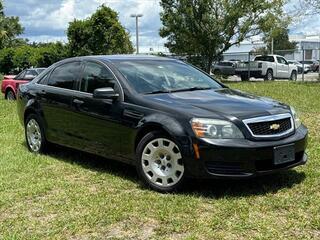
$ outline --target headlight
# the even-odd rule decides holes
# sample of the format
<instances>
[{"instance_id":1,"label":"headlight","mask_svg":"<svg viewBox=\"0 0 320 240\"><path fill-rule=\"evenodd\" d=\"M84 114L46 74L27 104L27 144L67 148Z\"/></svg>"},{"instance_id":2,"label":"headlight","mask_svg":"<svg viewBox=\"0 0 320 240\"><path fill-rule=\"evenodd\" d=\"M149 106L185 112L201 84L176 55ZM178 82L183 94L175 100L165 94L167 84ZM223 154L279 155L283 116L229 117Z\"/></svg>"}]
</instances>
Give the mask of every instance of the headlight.
<instances>
[{"instance_id":1,"label":"headlight","mask_svg":"<svg viewBox=\"0 0 320 240\"><path fill-rule=\"evenodd\" d=\"M221 120L215 119L193 118L191 121L192 128L196 136L200 138L222 139L237 139L244 138L243 134L242 133L237 126L236 126L232 123L228 121Z\"/></svg>"},{"instance_id":2,"label":"headlight","mask_svg":"<svg viewBox=\"0 0 320 240\"><path fill-rule=\"evenodd\" d=\"M295 109L293 108L295 107L290 107L291 112L294 119L295 124L295 128L297 128L301 125L301 121Z\"/></svg>"}]
</instances>

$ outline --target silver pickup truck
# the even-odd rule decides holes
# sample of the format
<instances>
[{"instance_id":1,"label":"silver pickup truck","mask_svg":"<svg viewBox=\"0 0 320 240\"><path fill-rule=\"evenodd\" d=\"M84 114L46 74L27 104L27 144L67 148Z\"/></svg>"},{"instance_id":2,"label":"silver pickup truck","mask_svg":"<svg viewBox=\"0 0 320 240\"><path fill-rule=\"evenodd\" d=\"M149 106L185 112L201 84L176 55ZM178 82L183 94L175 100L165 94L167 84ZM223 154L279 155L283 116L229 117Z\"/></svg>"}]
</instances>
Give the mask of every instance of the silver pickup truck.
<instances>
[{"instance_id":1,"label":"silver pickup truck","mask_svg":"<svg viewBox=\"0 0 320 240\"><path fill-rule=\"evenodd\" d=\"M234 73L239 76L240 76L242 81L247 81L250 77L259 78L263 78L266 80L272 80L276 78L279 79L287 79L296 80L298 71L297 67L293 64L289 64L287 60L283 57L278 55L267 55L263 56L256 56L254 61L238 63Z\"/></svg>"}]
</instances>

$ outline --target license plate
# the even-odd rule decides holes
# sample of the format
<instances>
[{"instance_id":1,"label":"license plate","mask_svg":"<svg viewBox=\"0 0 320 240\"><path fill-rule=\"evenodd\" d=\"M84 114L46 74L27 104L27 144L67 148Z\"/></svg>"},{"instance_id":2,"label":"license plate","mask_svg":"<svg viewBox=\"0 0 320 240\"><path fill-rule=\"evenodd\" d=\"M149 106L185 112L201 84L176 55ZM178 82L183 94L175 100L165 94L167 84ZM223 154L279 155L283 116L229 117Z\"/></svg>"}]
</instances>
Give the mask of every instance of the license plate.
<instances>
[{"instance_id":1,"label":"license plate","mask_svg":"<svg viewBox=\"0 0 320 240\"><path fill-rule=\"evenodd\" d=\"M293 143L292 145L288 145L282 146L274 147L274 164L277 165L290 162L295 160L295 151Z\"/></svg>"}]
</instances>

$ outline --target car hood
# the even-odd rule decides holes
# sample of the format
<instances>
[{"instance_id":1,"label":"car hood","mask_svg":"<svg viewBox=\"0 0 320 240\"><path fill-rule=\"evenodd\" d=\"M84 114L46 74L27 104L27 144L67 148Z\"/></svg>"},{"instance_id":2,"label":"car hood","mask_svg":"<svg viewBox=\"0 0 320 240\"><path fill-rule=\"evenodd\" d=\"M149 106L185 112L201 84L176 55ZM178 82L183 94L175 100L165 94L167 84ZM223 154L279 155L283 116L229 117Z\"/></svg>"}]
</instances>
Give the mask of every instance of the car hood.
<instances>
[{"instance_id":1,"label":"car hood","mask_svg":"<svg viewBox=\"0 0 320 240\"><path fill-rule=\"evenodd\" d=\"M285 113L289 112L289 107L286 105L269 98L255 96L238 90L226 89L212 90L205 90L171 93L159 94L145 95L145 98L149 101L163 105L196 117L210 117L218 115L229 118L236 117L241 119Z\"/></svg>"}]
</instances>

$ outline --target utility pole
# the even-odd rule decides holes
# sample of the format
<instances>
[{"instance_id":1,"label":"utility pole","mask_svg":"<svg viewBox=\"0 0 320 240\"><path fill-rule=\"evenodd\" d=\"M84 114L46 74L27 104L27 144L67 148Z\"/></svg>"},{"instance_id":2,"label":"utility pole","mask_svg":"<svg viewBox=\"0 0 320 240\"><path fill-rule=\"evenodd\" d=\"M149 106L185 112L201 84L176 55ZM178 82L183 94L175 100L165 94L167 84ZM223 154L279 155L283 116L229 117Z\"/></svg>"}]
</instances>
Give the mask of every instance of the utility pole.
<instances>
[{"instance_id":1,"label":"utility pole","mask_svg":"<svg viewBox=\"0 0 320 240\"><path fill-rule=\"evenodd\" d=\"M274 54L274 39L272 36L271 43L271 54Z\"/></svg>"},{"instance_id":2,"label":"utility pole","mask_svg":"<svg viewBox=\"0 0 320 240\"><path fill-rule=\"evenodd\" d=\"M139 54L139 26L138 21L139 17L141 17L144 15L140 14L131 14L130 17L132 17L136 19L136 54Z\"/></svg>"}]
</instances>

